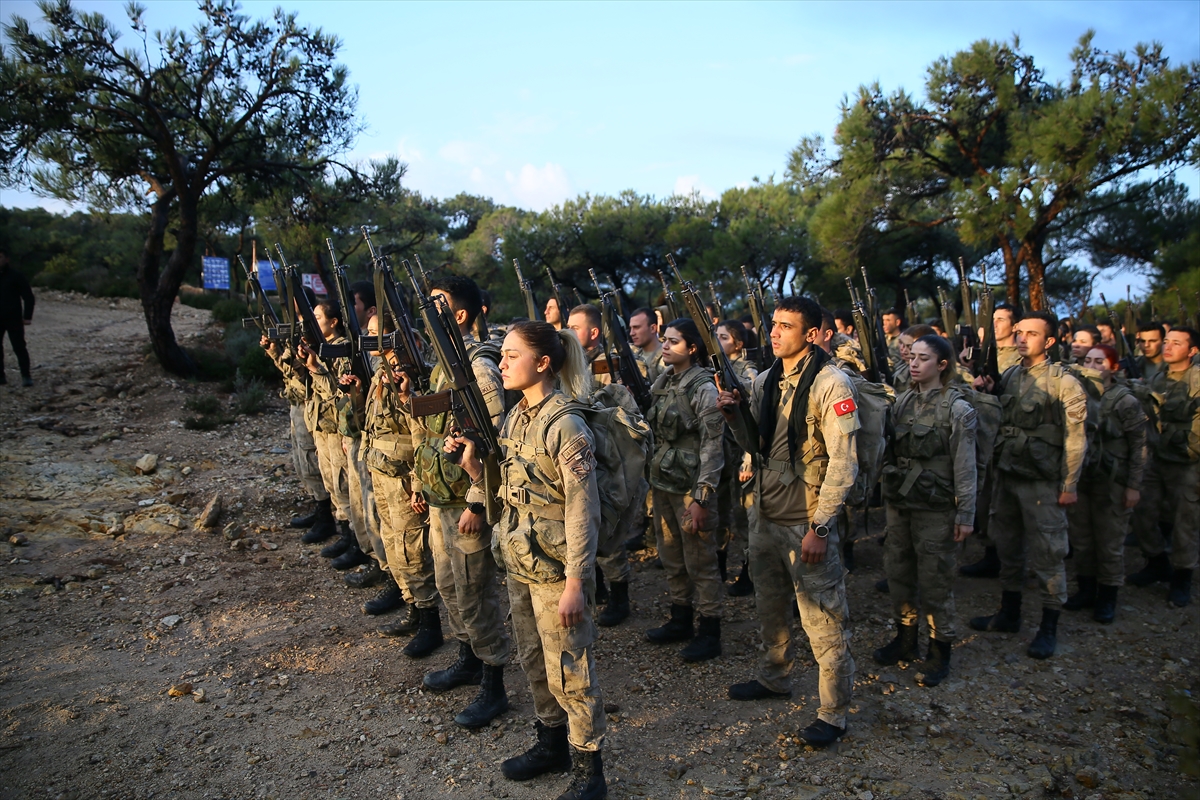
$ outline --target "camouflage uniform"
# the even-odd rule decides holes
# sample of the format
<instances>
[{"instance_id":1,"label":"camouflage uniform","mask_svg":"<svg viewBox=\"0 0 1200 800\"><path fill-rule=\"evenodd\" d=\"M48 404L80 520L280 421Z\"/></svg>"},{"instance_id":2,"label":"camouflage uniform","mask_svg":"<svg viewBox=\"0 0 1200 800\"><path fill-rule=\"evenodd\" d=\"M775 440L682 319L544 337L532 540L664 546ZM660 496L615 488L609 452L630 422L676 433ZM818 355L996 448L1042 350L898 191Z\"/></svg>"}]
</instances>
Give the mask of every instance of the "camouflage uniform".
<instances>
[{"instance_id":1,"label":"camouflage uniform","mask_svg":"<svg viewBox=\"0 0 1200 800\"><path fill-rule=\"evenodd\" d=\"M429 544L433 555L436 584L446 610L452 636L461 643L469 643L476 657L491 666L502 666L508 662L510 645L500 606L497 582L497 566L490 548L491 539L486 528L475 536L459 534L458 521L468 504L487 500L482 487L472 486L464 470L444 458L443 447L445 433L451 424L448 411L415 420L413 439L416 456L413 490L423 492L431 508ZM494 425L503 414L504 395L497 360L478 352L482 346L469 332L462 335L473 371ZM439 392L446 388L449 381L439 364L431 375L432 392Z\"/></svg>"},{"instance_id":2,"label":"camouflage uniform","mask_svg":"<svg viewBox=\"0 0 1200 800\"><path fill-rule=\"evenodd\" d=\"M640 357L647 367L647 372L648 378L652 383L661 374L666 370L662 361L662 349L661 344L649 355L647 355L647 350L642 348L633 348L635 353Z\"/></svg>"},{"instance_id":3,"label":"camouflage uniform","mask_svg":"<svg viewBox=\"0 0 1200 800\"><path fill-rule=\"evenodd\" d=\"M1118 587L1124 584L1124 543L1133 510L1124 507L1124 493L1127 488L1140 491L1147 459L1147 419L1139 401L1127 387L1115 384L1105 390L1095 370L1081 369L1079 373L1090 393L1095 392L1099 399L1093 404L1098 424L1090 446L1079 486L1078 502L1068 508L1069 532L1077 576L1097 578L1100 585Z\"/></svg>"},{"instance_id":4,"label":"camouflage uniform","mask_svg":"<svg viewBox=\"0 0 1200 800\"><path fill-rule=\"evenodd\" d=\"M680 373L665 371L653 384L654 403L646 418L654 433L655 452L651 461L649 482L653 493L654 521L659 555L666 572L672 603L677 606L694 606L703 617L719 618L723 590L717 561L718 537L715 529L685 532L682 527L683 513L701 493L708 497L711 511L723 462L722 442L723 418L716 406L717 390L710 371L694 365ZM715 513L709 517L715 523Z\"/></svg>"},{"instance_id":5,"label":"camouflage uniform","mask_svg":"<svg viewBox=\"0 0 1200 800\"><path fill-rule=\"evenodd\" d=\"M752 506L752 502L747 502L743 485L739 477L740 471L752 469L750 455L740 447L730 428L726 427L723 439L723 463L718 490L718 530L721 535L721 545L737 564L747 559L748 550L748 519L747 508ZM743 355L731 362L741 384L749 390L759 372L752 362Z\"/></svg>"},{"instance_id":6,"label":"camouflage uniform","mask_svg":"<svg viewBox=\"0 0 1200 800\"><path fill-rule=\"evenodd\" d=\"M750 528L750 565L760 623L761 649L757 681L774 692L790 692L790 674L794 663L790 625L793 596L800 609L801 622L819 667L820 720L844 729L852 694L855 665L849 649L850 632L837 517L858 472L854 433L860 428L849 378L830 361L817 372L808 394L806 419L808 435L793 464L789 454L788 432L795 390L811 353L783 378L774 367L755 378L750 404L755 419L760 419L767 380L779 380L780 398L777 421L766 459L759 452L758 431L746 431L738 415L733 423L740 445L756 454L758 525ZM802 541L813 521L829 526L825 559L819 564L801 562Z\"/></svg>"},{"instance_id":7,"label":"camouflage uniform","mask_svg":"<svg viewBox=\"0 0 1200 800\"><path fill-rule=\"evenodd\" d=\"M311 376L305 408L305 424L312 433L316 447L322 479L332 502L335 519L342 521L351 521L351 502L348 473L348 459L342 448L342 437L340 433L337 402L340 391L337 386L337 380L341 373L332 373L322 365ZM336 338L330 344L340 344L346 342L345 338Z\"/></svg>"},{"instance_id":8,"label":"camouflage uniform","mask_svg":"<svg viewBox=\"0 0 1200 800\"><path fill-rule=\"evenodd\" d=\"M1058 504L1059 493L1075 493L1086 455L1086 394L1080 383L1061 365L1045 361L1027 369L1022 364L1005 371L1000 384L1003 420L997 447L989 534L995 542L1001 563L1000 578L1004 591L1022 592L1026 567L1036 575L1042 590L1043 609L1058 610L1066 598L1066 578L1064 560L1068 550L1068 527L1065 509Z\"/></svg>"},{"instance_id":9,"label":"camouflage uniform","mask_svg":"<svg viewBox=\"0 0 1200 800\"><path fill-rule=\"evenodd\" d=\"M308 372L294 366L294 354L290 347L273 345L267 352L282 375L284 386L281 396L289 402L290 435L294 468L302 483L316 501L329 500L329 495L322 479L316 445L311 431L305 421L305 405L308 392Z\"/></svg>"},{"instance_id":10,"label":"camouflage uniform","mask_svg":"<svg viewBox=\"0 0 1200 800\"><path fill-rule=\"evenodd\" d=\"M1143 355L1138 355L1135 360L1138 366L1142 381L1148 386L1152 385L1156 377L1161 373L1166 372L1166 363L1161 359L1156 363L1152 362Z\"/></svg>"},{"instance_id":11,"label":"camouflage uniform","mask_svg":"<svg viewBox=\"0 0 1200 800\"><path fill-rule=\"evenodd\" d=\"M997 346L997 367L1001 375L1011 367L1020 365L1022 358L1015 345L1006 345L1004 346Z\"/></svg>"},{"instance_id":12,"label":"camouflage uniform","mask_svg":"<svg viewBox=\"0 0 1200 800\"><path fill-rule=\"evenodd\" d=\"M977 484L976 443L976 411L953 386L923 392L913 389L897 397L893 412L895 432L882 478L887 518L885 564L895 617L900 626L919 625L918 601L927 618L931 638L947 642L955 640L953 580L958 543L954 540L955 525L974 525Z\"/></svg>"},{"instance_id":13,"label":"camouflage uniform","mask_svg":"<svg viewBox=\"0 0 1200 800\"><path fill-rule=\"evenodd\" d=\"M418 514L411 507L412 485L411 471L414 455L411 430L413 421L400 407L393 392L385 382L386 374L382 368L376 372L366 399L363 436L363 459L371 472L379 516L381 545L386 556L381 562L401 589L406 600L419 608L435 608L438 596L428 538L428 512Z\"/></svg>"},{"instance_id":14,"label":"camouflage uniform","mask_svg":"<svg viewBox=\"0 0 1200 800\"><path fill-rule=\"evenodd\" d=\"M1166 544L1158 526L1161 521L1171 525L1171 566L1177 570L1196 570L1200 543L1200 368L1192 364L1187 370L1180 372L1161 371L1150 386L1162 399L1159 415L1159 429L1153 449L1153 458L1144 480L1141 508L1148 512L1137 515L1135 526L1140 546L1147 558L1156 556L1166 551Z\"/></svg>"},{"instance_id":15,"label":"camouflage uniform","mask_svg":"<svg viewBox=\"0 0 1200 800\"><path fill-rule=\"evenodd\" d=\"M592 650L598 633L594 621L594 571L601 514L591 430L563 393L556 391L531 408L522 400L507 416L499 439L504 457L500 495L504 507L493 538L494 555L506 568L514 634L521 663L530 684L535 712L542 723L551 728L568 725L568 740L576 750L597 751L602 748L606 719ZM586 604L582 621L572 628L563 628L557 611L567 577L583 581Z\"/></svg>"}]
</instances>

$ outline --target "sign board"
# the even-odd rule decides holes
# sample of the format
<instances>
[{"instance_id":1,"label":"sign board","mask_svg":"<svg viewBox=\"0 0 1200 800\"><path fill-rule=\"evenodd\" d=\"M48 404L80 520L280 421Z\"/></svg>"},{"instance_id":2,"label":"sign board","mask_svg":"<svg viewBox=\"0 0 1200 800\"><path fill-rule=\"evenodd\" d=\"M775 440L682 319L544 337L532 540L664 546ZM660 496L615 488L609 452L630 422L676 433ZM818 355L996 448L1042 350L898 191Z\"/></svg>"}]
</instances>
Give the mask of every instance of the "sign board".
<instances>
[{"instance_id":1,"label":"sign board","mask_svg":"<svg viewBox=\"0 0 1200 800\"><path fill-rule=\"evenodd\" d=\"M269 262L258 261L255 266L255 270L260 284L265 292L278 291L276 284L274 275Z\"/></svg>"},{"instance_id":2,"label":"sign board","mask_svg":"<svg viewBox=\"0 0 1200 800\"><path fill-rule=\"evenodd\" d=\"M230 290L230 282L229 259L221 257L205 256L202 260L203 289L222 290Z\"/></svg>"},{"instance_id":3,"label":"sign board","mask_svg":"<svg viewBox=\"0 0 1200 800\"><path fill-rule=\"evenodd\" d=\"M302 275L302 282L304 286L310 288L318 295L327 296L328 293L319 274L311 273L306 273Z\"/></svg>"}]
</instances>

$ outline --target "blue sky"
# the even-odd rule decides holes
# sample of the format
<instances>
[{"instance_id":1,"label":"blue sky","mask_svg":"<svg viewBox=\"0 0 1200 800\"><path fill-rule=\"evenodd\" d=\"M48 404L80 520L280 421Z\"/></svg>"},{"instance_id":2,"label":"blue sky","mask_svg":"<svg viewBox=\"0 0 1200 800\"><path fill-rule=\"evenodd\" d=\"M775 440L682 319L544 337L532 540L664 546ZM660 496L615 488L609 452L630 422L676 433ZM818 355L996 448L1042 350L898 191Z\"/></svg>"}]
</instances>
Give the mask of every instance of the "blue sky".
<instances>
[{"instance_id":1,"label":"blue sky","mask_svg":"<svg viewBox=\"0 0 1200 800\"><path fill-rule=\"evenodd\" d=\"M407 185L429 196L446 197L465 191L526 208L543 209L581 193L612 194L627 189L660 197L697 190L706 196L783 171L789 150L806 134L832 135L842 97L866 82L920 93L928 64L981 38L1008 40L1015 34L1052 80L1068 78L1069 54L1082 32L1094 27L1099 48L1131 50L1138 42L1160 41L1174 62L1200 60L1200 1L1179 0L1131 2L553 3L399 3L393 2L287 2L303 20L343 39L342 60L360 91L360 110L368 126L354 154L362 159L395 153L410 164ZM187 25L198 16L194 3L177 0L144 0L150 29ZM78 7L99 11L124 26L121 2L79 2ZM60 207L22 192L5 191L0 204ZM2 15L39 16L33 1L5 0ZM266 17L278 3L245 2L246 13ZM1200 180L1194 170L1183 176L1200 195Z\"/></svg>"}]
</instances>

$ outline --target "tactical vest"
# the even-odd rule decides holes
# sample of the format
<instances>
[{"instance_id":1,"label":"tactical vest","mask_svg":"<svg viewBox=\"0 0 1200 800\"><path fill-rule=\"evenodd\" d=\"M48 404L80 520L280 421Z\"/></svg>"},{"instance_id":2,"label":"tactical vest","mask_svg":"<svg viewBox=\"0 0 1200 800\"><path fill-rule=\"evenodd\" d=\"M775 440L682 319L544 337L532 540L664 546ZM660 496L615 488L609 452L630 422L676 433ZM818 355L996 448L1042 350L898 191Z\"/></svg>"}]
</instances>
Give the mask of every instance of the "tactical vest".
<instances>
[{"instance_id":1,"label":"tactical vest","mask_svg":"<svg viewBox=\"0 0 1200 800\"><path fill-rule=\"evenodd\" d=\"M1115 384L1105 391L1097 408L1098 419L1094 436L1090 442L1083 474L1088 481L1106 481L1125 485L1128 479L1129 461L1131 453L1130 442L1115 412L1116 406L1124 398L1134 396L1127 387Z\"/></svg>"},{"instance_id":2,"label":"tactical vest","mask_svg":"<svg viewBox=\"0 0 1200 800\"><path fill-rule=\"evenodd\" d=\"M655 449L649 472L649 484L655 488L677 494L685 494L693 489L700 468L701 432L701 420L692 410L691 400L699 386L712 380L712 374L702 367L693 366L679 381L670 381L674 373L666 372L659 376L652 388L654 400L646 419L654 433Z\"/></svg>"},{"instance_id":3,"label":"tactical vest","mask_svg":"<svg viewBox=\"0 0 1200 800\"><path fill-rule=\"evenodd\" d=\"M365 407L363 432L364 460L369 469L391 477L399 477L409 474L415 454L407 417L396 408L394 390L381 382L382 372L377 372L375 381L369 391Z\"/></svg>"},{"instance_id":4,"label":"tactical vest","mask_svg":"<svg viewBox=\"0 0 1200 800\"><path fill-rule=\"evenodd\" d=\"M1170 380L1166 371L1160 373L1153 385L1162 398L1159 414L1159 426L1160 434L1155 451L1156 460L1175 463L1191 463L1200 459L1200 453L1196 449L1200 444L1191 442L1193 419L1200 405L1200 396L1192 396L1192 389L1200 384L1200 371L1193 365L1184 374L1181 380Z\"/></svg>"},{"instance_id":5,"label":"tactical vest","mask_svg":"<svg viewBox=\"0 0 1200 800\"><path fill-rule=\"evenodd\" d=\"M953 429L952 406L962 395L954 386L948 386L941 390L936 398L922 405L915 390L900 395L893 408L893 436L887 463L882 472L882 492L888 502L901 507L946 510L956 508L955 477L955 464L951 441Z\"/></svg>"},{"instance_id":6,"label":"tactical vest","mask_svg":"<svg viewBox=\"0 0 1200 800\"><path fill-rule=\"evenodd\" d=\"M1029 480L1061 480L1064 451L1064 428L1056 406L1062 380L1073 380L1061 364L1049 363L1046 378L1034 382L1029 392L1021 397L1017 393L1019 367L1013 367L1001 377L1002 423L997 442L997 457L996 467L999 471ZM1049 391L1042 388L1041 384L1048 379Z\"/></svg>"},{"instance_id":7,"label":"tactical vest","mask_svg":"<svg viewBox=\"0 0 1200 800\"><path fill-rule=\"evenodd\" d=\"M306 402L305 415L306 423L311 430L326 434L340 433L341 418L341 394L337 386L338 377L345 372L340 367L344 359L335 359L334 364L335 370L329 374L311 376L309 384L309 396ZM343 336L330 341L330 344L341 344L347 341Z\"/></svg>"}]
</instances>

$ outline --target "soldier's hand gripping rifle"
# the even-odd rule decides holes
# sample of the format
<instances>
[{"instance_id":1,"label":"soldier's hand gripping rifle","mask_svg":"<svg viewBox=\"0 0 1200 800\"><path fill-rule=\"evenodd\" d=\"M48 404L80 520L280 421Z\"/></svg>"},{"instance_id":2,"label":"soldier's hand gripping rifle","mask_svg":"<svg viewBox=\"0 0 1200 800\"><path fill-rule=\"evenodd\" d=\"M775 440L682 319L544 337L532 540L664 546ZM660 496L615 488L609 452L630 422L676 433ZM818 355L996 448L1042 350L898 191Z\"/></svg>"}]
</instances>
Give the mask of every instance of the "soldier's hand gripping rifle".
<instances>
[{"instance_id":1,"label":"soldier's hand gripping rifle","mask_svg":"<svg viewBox=\"0 0 1200 800\"><path fill-rule=\"evenodd\" d=\"M331 357L349 359L350 373L360 380L361 391L365 393L370 384L373 373L372 363L366 351L362 349L360 341L362 328L358 319L353 297L349 289L349 285L344 265L339 265L331 239L327 238L326 242L330 253L336 294L341 310L343 323L346 330L346 342L342 344L327 344L322 347ZM344 384L339 384L339 388L346 392L351 392L352 386Z\"/></svg>"},{"instance_id":2,"label":"soldier's hand gripping rifle","mask_svg":"<svg viewBox=\"0 0 1200 800\"><path fill-rule=\"evenodd\" d=\"M741 270L747 293L747 298L753 326L758 340L758 346L755 351L755 358L757 366L760 372L769 369L774 360L772 349L770 343L770 332L766 325L767 317L761 286L752 286L744 264Z\"/></svg>"},{"instance_id":3,"label":"soldier's hand gripping rifle","mask_svg":"<svg viewBox=\"0 0 1200 800\"><path fill-rule=\"evenodd\" d=\"M873 327L869 322L868 312L862 298L850 277L846 277L845 282L850 296L851 312L865 367L865 377L872 383L883 383L883 376L878 359L878 352L874 345ZM883 364L886 370L886 356Z\"/></svg>"},{"instance_id":4,"label":"soldier's hand gripping rifle","mask_svg":"<svg viewBox=\"0 0 1200 800\"><path fill-rule=\"evenodd\" d=\"M513 264L518 280L520 289L524 298L527 318L533 321L543 321L543 317L534 294L531 281L527 280L524 276L517 258L513 258Z\"/></svg>"},{"instance_id":5,"label":"soldier's hand gripping rifle","mask_svg":"<svg viewBox=\"0 0 1200 800\"><path fill-rule=\"evenodd\" d=\"M375 249L367 227L362 225L362 232L371 256L377 302L382 301L379 312L390 316L395 325L393 333L383 334L384 325L379 325L379 333L375 336L364 335L360 340L362 348L369 352L393 351L397 356L400 370L407 375L413 388L419 392L428 392L430 369L423 359L419 338L416 332L415 323L396 278L389 259ZM390 374L390 367L384 358L383 364Z\"/></svg>"},{"instance_id":6,"label":"soldier's hand gripping rifle","mask_svg":"<svg viewBox=\"0 0 1200 800\"><path fill-rule=\"evenodd\" d=\"M876 292L869 284L865 267L860 267L863 278L866 295L866 310L869 315L867 330L869 334L870 344L872 350L877 372L880 380L873 382L884 382L891 385L893 380L893 376L889 360L889 354ZM865 351L866 345L860 338L860 343ZM859 305L863 305L860 298ZM856 331L858 323L856 318Z\"/></svg>"},{"instance_id":7,"label":"soldier's hand gripping rifle","mask_svg":"<svg viewBox=\"0 0 1200 800\"><path fill-rule=\"evenodd\" d=\"M1129 378L1141 378L1141 372L1133 355L1128 343L1122 330L1120 321L1116 313L1111 308L1103 293L1100 293L1100 298L1105 309L1109 323L1112 327L1119 357L1119 361Z\"/></svg>"},{"instance_id":8,"label":"soldier's hand gripping rifle","mask_svg":"<svg viewBox=\"0 0 1200 800\"><path fill-rule=\"evenodd\" d=\"M679 302L666 277L660 269L658 272L663 289L664 297L664 303L667 309L667 315L669 318L663 321L667 323L675 319L683 318L684 314L679 304ZM673 258L668 255L668 261L674 266Z\"/></svg>"},{"instance_id":9,"label":"soldier's hand gripping rifle","mask_svg":"<svg viewBox=\"0 0 1200 800\"><path fill-rule=\"evenodd\" d=\"M294 350L300 337L301 327L298 321L292 289L285 264L277 266L270 255L269 249L263 248L276 285L280 303L280 315L284 325L279 331L287 336L286 342L288 346Z\"/></svg>"},{"instance_id":10,"label":"soldier's hand gripping rifle","mask_svg":"<svg viewBox=\"0 0 1200 800\"><path fill-rule=\"evenodd\" d=\"M593 269L588 269L601 301L602 327L602 336L601 345L604 351L609 374L616 377L632 394L643 414L648 411L653 402L650 384L639 368L636 357L633 352L626 324L614 302L614 292L605 292L601 289L596 275Z\"/></svg>"},{"instance_id":11,"label":"soldier's hand gripping rifle","mask_svg":"<svg viewBox=\"0 0 1200 800\"><path fill-rule=\"evenodd\" d=\"M239 254L237 260L246 276L246 292L248 309L253 316L241 320L244 329L256 328L271 342L286 344L290 338L290 332L282 329L283 327L279 317L267 296L257 276L249 270Z\"/></svg>"},{"instance_id":12,"label":"soldier's hand gripping rifle","mask_svg":"<svg viewBox=\"0 0 1200 800\"><path fill-rule=\"evenodd\" d=\"M730 393L737 392L739 396L738 412L746 432L752 435L757 431L757 425L750 408L750 390L742 385L729 359L715 334L711 321L706 312L698 290L690 281L685 281L671 254L667 254L666 259L673 270L681 287L681 295L688 315L696 325L702 341L708 351L718 387L722 390Z\"/></svg>"},{"instance_id":13,"label":"soldier's hand gripping rifle","mask_svg":"<svg viewBox=\"0 0 1200 800\"><path fill-rule=\"evenodd\" d=\"M496 524L500 508L497 493L499 485L499 441L486 402L478 385L461 332L449 306L425 293L411 265L404 259L403 265L415 290L421 315L437 359L449 383L448 390L431 395L413 397L411 405L414 416L422 417L450 411L453 421L446 434L468 438L474 443L478 457L484 465L488 524ZM461 459L461 449L444 457L452 463L458 463Z\"/></svg>"}]
</instances>

